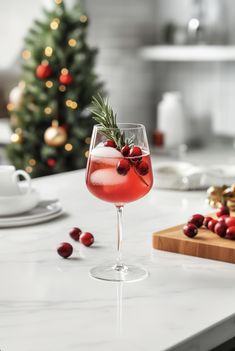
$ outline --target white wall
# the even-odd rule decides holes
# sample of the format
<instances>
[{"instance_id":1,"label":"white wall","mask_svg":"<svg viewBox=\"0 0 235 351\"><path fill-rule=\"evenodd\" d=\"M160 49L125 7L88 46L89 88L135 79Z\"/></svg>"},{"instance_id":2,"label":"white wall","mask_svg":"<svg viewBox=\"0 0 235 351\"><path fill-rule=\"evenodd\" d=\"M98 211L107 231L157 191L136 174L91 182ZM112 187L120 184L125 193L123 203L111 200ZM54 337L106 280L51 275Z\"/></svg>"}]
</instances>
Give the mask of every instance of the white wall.
<instances>
[{"instance_id":1,"label":"white wall","mask_svg":"<svg viewBox=\"0 0 235 351\"><path fill-rule=\"evenodd\" d=\"M91 20L89 32L91 43L100 49L97 69L106 83L107 89L110 94L110 101L117 111L121 121L127 120L146 123L149 130L155 126L155 104L160 98L163 91L170 90L179 90L183 92L185 102L189 109L191 115L203 123L206 116L212 117L215 132L234 135L235 131L235 120L233 115L235 108L235 63L165 63L159 64L143 62L138 55L138 49L142 46L159 42L162 37L162 26L165 22L170 20L182 25L186 24L191 15L191 0L83 0ZM53 0L1 0L0 5L0 45L1 49L0 60L0 87L4 86L6 94L16 81L19 53L22 46L22 40L32 22L33 18L40 16L40 11L42 4L52 5ZM217 20L216 27L226 24L230 43L235 45L235 0L203 0L211 9L209 19L212 24L216 14L216 4L227 4L229 9L228 14L222 13L222 20ZM70 3L77 0L66 0Z\"/></svg>"}]
</instances>

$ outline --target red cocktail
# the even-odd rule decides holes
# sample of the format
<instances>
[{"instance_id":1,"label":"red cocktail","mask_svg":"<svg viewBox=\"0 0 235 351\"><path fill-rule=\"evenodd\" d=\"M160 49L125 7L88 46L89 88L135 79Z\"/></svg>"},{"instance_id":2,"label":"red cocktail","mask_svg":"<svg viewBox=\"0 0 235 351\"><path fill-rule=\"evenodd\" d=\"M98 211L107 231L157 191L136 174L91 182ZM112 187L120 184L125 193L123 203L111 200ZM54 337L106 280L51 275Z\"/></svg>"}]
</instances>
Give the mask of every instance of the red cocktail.
<instances>
[{"instance_id":1,"label":"red cocktail","mask_svg":"<svg viewBox=\"0 0 235 351\"><path fill-rule=\"evenodd\" d=\"M139 124L130 124L126 123L115 125L114 129L106 126L109 124L105 119L106 124L94 126L86 174L86 183L89 191L99 199L112 203L116 206L118 217L118 253L117 260L115 265L109 264L99 266L92 268L90 272L94 278L113 281L134 281L142 279L147 276L147 271L142 267L131 265L125 265L122 261L121 253L122 233L122 220L123 206L127 203L135 201L146 195L150 190L153 183L153 179L151 163L147 139L144 126ZM101 112L100 118L102 123L104 117Z\"/></svg>"}]
</instances>

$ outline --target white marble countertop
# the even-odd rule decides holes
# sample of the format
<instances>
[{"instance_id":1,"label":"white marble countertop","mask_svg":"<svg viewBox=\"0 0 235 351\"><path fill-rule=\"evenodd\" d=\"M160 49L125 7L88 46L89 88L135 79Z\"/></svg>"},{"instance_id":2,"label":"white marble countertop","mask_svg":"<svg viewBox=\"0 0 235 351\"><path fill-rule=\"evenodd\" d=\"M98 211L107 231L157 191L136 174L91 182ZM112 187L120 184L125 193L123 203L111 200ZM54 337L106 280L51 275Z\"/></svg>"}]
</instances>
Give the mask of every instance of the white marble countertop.
<instances>
[{"instance_id":1,"label":"white marble countertop","mask_svg":"<svg viewBox=\"0 0 235 351\"><path fill-rule=\"evenodd\" d=\"M89 193L84 184L84 170L34 180L34 186L43 194L58 196L62 203L66 214L62 217L50 222L33 226L0 230L0 275L1 279L0 300L0 351L7 351L79 351L106 351L191 350L208 350L234 336L235 318L235 265L164 252L151 249L151 236L154 231L183 222L194 212L206 213L211 210L205 205L205 192L178 192L153 189L148 196L127 206L125 212L124 255L127 262L139 262L147 267L150 276L146 279L135 283L113 283L94 280L88 276L88 269L107 258L115 256L116 232L116 217L115 208L110 204L98 200ZM76 249L72 259L64 260L57 255L56 248L61 241L72 241L67 233L72 226L79 226L85 231L92 231L96 240L94 246L89 248L74 245Z\"/></svg>"}]
</instances>

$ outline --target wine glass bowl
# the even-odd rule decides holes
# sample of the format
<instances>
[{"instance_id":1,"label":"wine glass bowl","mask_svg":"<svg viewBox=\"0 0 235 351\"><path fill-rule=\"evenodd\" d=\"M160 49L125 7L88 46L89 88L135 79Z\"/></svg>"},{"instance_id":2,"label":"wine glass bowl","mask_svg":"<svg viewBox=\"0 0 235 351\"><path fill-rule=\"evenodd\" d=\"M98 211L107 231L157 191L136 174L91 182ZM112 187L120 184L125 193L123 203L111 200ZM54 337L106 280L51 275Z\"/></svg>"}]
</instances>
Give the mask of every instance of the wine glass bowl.
<instances>
[{"instance_id":1,"label":"wine glass bowl","mask_svg":"<svg viewBox=\"0 0 235 351\"><path fill-rule=\"evenodd\" d=\"M152 187L153 181L153 175L149 150L145 127L140 124L122 123L117 125L117 128L111 128L107 131L102 125L95 125L93 130L89 155L87 164L86 179L87 188L93 195L100 199L114 204L117 208L118 222L118 255L116 264L112 265L99 266L92 269L90 274L95 278L114 281L131 281L141 279L147 275L146 269L139 267L125 265L122 261L121 253L122 233L122 220L123 206L128 203L138 200L147 194Z\"/></svg>"}]
</instances>

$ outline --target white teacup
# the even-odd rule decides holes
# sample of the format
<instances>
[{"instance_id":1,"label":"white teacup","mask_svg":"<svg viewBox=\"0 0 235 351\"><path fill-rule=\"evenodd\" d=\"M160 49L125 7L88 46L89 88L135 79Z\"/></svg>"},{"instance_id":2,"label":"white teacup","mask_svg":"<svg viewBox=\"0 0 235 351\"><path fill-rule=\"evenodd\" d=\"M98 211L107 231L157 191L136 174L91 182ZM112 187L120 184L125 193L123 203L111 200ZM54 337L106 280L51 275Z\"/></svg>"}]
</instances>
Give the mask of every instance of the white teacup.
<instances>
[{"instance_id":1,"label":"white teacup","mask_svg":"<svg viewBox=\"0 0 235 351\"><path fill-rule=\"evenodd\" d=\"M31 179L30 177L25 171L21 170L16 170L14 166L8 165L4 165L0 166L0 196L10 196L28 193L29 192L31 191ZM18 177L20 175L25 179L24 186L25 187L22 187L18 184L20 183Z\"/></svg>"}]
</instances>

